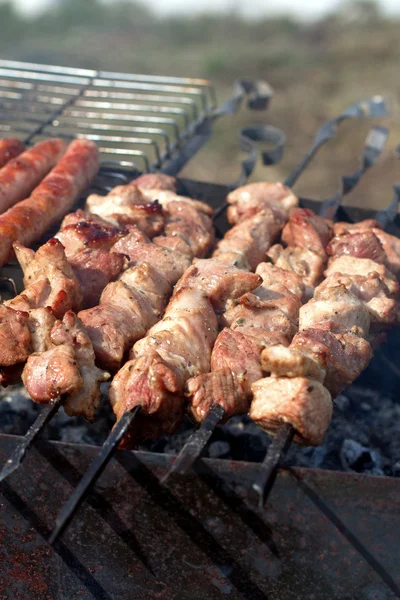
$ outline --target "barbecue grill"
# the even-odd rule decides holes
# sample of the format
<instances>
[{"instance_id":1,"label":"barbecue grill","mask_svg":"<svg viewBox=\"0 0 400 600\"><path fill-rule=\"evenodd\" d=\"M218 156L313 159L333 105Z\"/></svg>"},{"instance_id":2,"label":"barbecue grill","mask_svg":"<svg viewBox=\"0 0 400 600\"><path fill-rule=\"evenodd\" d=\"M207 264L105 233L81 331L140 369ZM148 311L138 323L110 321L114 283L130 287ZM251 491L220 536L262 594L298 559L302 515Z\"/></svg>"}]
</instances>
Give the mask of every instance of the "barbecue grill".
<instances>
[{"instance_id":1,"label":"barbecue grill","mask_svg":"<svg viewBox=\"0 0 400 600\"><path fill-rule=\"evenodd\" d=\"M175 460L172 455L149 452L118 452L61 539L56 541L52 550L47 544L57 512L98 452L92 446L37 441L27 454L25 462L0 488L4 503L1 520L4 557L0 565L0 588L5 598L167 598L344 598L395 598L400 596L397 568L399 520L399 483L394 479L294 468L282 469L270 496L268 508L258 511L246 501L250 482L255 481L259 464L201 458L184 478L175 478L165 486L160 483ZM251 94L253 105L266 104L271 94L268 86L244 82L236 88L234 98L218 110L212 86L203 80L147 77L0 61L0 129L7 135L23 136L29 143L53 135L69 138L81 135L98 141L104 160L94 188L104 192L131 179L140 171L161 170L175 175L210 135L212 119L235 109L246 92ZM190 196L205 200L217 209L216 228L222 234L228 226L222 209L229 187L181 179L181 190ZM280 156L284 137L276 131L247 129L250 139L267 138L276 144L265 160L271 162ZM333 136L342 115L321 129L301 168L307 164L319 146ZM364 150L358 179L380 153L370 160L370 148L381 148L383 131L375 130ZM1 435L0 440L1 465L19 444L19 437ZM357 184L357 174L343 179L342 189L325 204L336 211L342 195ZM370 211L340 207L340 219L357 220L373 216ZM396 200L384 215L392 233L400 234ZM389 349L393 359L400 355L397 337L391 336ZM15 265L9 265L2 272L21 282ZM318 203L302 198L302 205L318 210ZM361 116L353 106L346 116ZM243 169L248 174L255 156ZM252 150L248 137L244 144Z\"/></svg>"}]
</instances>

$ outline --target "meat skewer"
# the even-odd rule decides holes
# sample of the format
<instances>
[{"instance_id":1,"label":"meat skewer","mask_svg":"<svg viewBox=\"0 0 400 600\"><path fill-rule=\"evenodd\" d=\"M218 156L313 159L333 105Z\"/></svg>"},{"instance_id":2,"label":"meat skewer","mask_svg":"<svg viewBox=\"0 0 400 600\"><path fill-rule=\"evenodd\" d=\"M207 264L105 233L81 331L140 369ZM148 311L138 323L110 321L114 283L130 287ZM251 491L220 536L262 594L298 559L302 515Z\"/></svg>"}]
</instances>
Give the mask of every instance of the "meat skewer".
<instances>
[{"instance_id":1,"label":"meat skewer","mask_svg":"<svg viewBox=\"0 0 400 600\"><path fill-rule=\"evenodd\" d=\"M161 428L171 431L181 421L184 402L183 390L185 382L191 375L208 370L212 346L217 335L217 314L223 310L230 298L240 297L245 291L250 291L259 285L260 277L254 273L243 271L234 266L235 261L254 268L286 221L286 211L276 200L272 208L263 207L260 212L236 225L218 245L214 253L215 258L199 261L187 270L176 286L174 295L169 304L163 320L158 323L149 331L147 336L134 346L135 358L127 363L117 374L109 397L119 420L90 469L78 486L60 515L51 542L55 539L68 520L90 485L99 475L122 439L128 437L134 420L140 419L139 428L152 435ZM277 185L279 192L292 206L297 200L281 183Z\"/></svg>"},{"instance_id":2,"label":"meat skewer","mask_svg":"<svg viewBox=\"0 0 400 600\"><path fill-rule=\"evenodd\" d=\"M336 237L332 242L329 249L334 256L336 250L340 254L327 270L327 278L321 285L322 290L338 284L355 292L356 296L365 301L371 316L372 321L379 329L393 323L396 319L398 288L396 280L385 267L367 258L356 259L350 258L363 252L390 264L398 278L399 273L398 266L400 262L400 248L398 240L378 229L370 228L369 232L359 228L360 235L364 232L364 244L357 232L357 223L353 228L354 233L346 233L338 223L334 232L338 235L345 233L344 237ZM265 505L277 474L277 470L291 443L296 434L296 429L290 420L281 424L269 447L267 454L260 468L259 476L250 489L250 499L261 508ZM334 371L334 377L325 378L325 383L334 395L353 381L367 365L372 354L367 344L364 348L359 342L358 346L364 349L364 358L358 355L358 363L348 355L348 364L356 368L344 381L344 385L340 381L340 374ZM385 225L388 225L388 214L394 213L390 204L385 215L385 210L377 212L377 219ZM256 418L260 415L260 402L252 407L250 415ZM377 234L382 240L380 256L377 255ZM262 380L254 394L264 393ZM265 364L265 360L270 361L271 357L264 356L264 365L268 368L273 366ZM350 275L340 275L340 271L350 271ZM333 352L333 346L327 347L329 360L329 350ZM396 193L393 205L399 201ZM380 272L369 273L369 268ZM347 252L343 256L344 260L339 256L343 252ZM279 395L283 398L283 389ZM371 342L373 343L374 337L372 333ZM388 254L384 253L386 247Z\"/></svg>"},{"instance_id":3,"label":"meat skewer","mask_svg":"<svg viewBox=\"0 0 400 600\"><path fill-rule=\"evenodd\" d=\"M22 153L25 149L25 145L19 139L15 138L6 138L0 140L0 169L5 165L11 160L15 158Z\"/></svg>"},{"instance_id":4,"label":"meat skewer","mask_svg":"<svg viewBox=\"0 0 400 600\"><path fill-rule=\"evenodd\" d=\"M308 288L308 296L321 279L327 258L325 248L330 239L329 231L322 219L312 215L312 211L294 208L281 237L289 246L285 249L279 245L272 247L267 253L277 267L297 273ZM198 414L196 419L202 423L199 429L193 434L177 456L170 470L163 479L164 484L172 474L184 475L198 458L213 432L217 424L227 417L226 410L220 407L224 405L227 409L226 401L229 394L225 388L229 376L221 371L221 392L217 401L212 391L214 405L210 406L206 414ZM362 167L356 175L349 178L354 184L346 186L346 192L351 191L366 169L373 165L382 150L388 134L387 130L379 128L378 136L374 127L367 137L364 149ZM257 183L243 188L243 194L233 193L228 214L232 220L243 211L250 212L257 206ZM236 346L234 340L230 341L226 335L219 348L214 348L216 370L221 362L228 367L229 361L224 354L229 351L229 343L235 347L232 358L235 362ZM193 387L190 391L193 400L207 395L207 384L213 387L212 378L208 381L199 378L198 382L188 383ZM253 360L249 357L247 366L251 364L257 373L259 351L255 349L252 342L248 342L241 350L250 354L255 353ZM333 217L332 209L340 204L329 199L321 205L320 213L324 215L329 210L330 216ZM235 406L237 412L239 404L246 405L245 398ZM295 168L298 177L301 172L300 168ZM293 173L286 180L293 181ZM215 372L215 386L219 377ZM288 290L283 287L283 298ZM195 385L201 388L195 393ZM309 163L302 160L303 167ZM296 318L296 314L292 314L292 318ZM228 344L225 351L224 344ZM221 359L216 357L221 354ZM235 383L240 388L240 383Z\"/></svg>"},{"instance_id":5,"label":"meat skewer","mask_svg":"<svg viewBox=\"0 0 400 600\"><path fill-rule=\"evenodd\" d=\"M165 223L165 235L156 237L157 244L151 244L149 239L135 227L131 228L125 236L120 238L111 250L130 256L132 266L124 272L120 281L106 287L103 293L105 302L95 309L101 310L108 306L107 298L116 300L116 315L122 314L122 328L124 319L128 317L128 338L122 342L136 341L132 335L144 336L143 324L146 328L158 318L173 284L190 263L194 253L206 253L213 241L211 221L207 215L212 209L203 203L176 195L172 190L176 184L172 177L148 174L138 179L146 194L155 195L154 185L163 185L170 193L165 202L168 211ZM84 414L90 417L99 398L98 384L105 375L94 366L93 343L96 350L96 337L90 340L87 333L92 334L93 327L85 330L81 321L71 313L66 313L62 321L52 322L47 334L46 344L40 353L30 357L23 373L23 379L32 397L39 401L48 401L48 405L38 418L43 426L62 404L73 414ZM35 422L0 475L0 480L6 477L18 467L26 451L40 430L40 426ZM135 185L121 186L106 197L101 197L100 202L103 209L109 198L111 206L117 197L115 218L125 220L127 215L120 210L132 193L137 194L139 188ZM82 223L78 214L78 229L72 229L72 236L65 236L65 230L76 224L77 213L68 216L66 226L58 235L66 245L67 253L72 252L82 241ZM133 207L139 210L140 223L145 219L146 230L153 235L160 233L159 220L159 211L151 211L149 220L142 210L143 198ZM106 322L100 322L94 331L98 338L113 322L113 313L109 311L105 316ZM99 239L109 245L116 240L103 232ZM127 317L119 302L122 298L122 307L132 305L133 313ZM194 207L198 208L198 214L204 213L196 227ZM131 202L126 202L130 217L138 217L137 211L133 216ZM145 258L154 260L155 267L141 261ZM151 207L154 203L151 196L146 205ZM84 236L85 244L92 239ZM93 244L98 233L95 228ZM82 319L86 321L84 313L79 313ZM79 339L79 345L74 344L75 338ZM92 206L97 198L91 197ZM185 235L185 240L181 239L180 234ZM160 285L164 288L164 292L160 292Z\"/></svg>"}]
</instances>

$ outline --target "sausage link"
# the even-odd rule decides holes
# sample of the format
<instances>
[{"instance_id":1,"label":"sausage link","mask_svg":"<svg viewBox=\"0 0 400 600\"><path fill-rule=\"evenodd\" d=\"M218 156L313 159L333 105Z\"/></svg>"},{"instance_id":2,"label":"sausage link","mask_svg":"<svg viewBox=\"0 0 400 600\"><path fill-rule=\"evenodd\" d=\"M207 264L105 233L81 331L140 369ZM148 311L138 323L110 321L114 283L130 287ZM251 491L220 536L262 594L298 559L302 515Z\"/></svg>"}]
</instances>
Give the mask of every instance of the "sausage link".
<instances>
[{"instance_id":1,"label":"sausage link","mask_svg":"<svg viewBox=\"0 0 400 600\"><path fill-rule=\"evenodd\" d=\"M0 214L15 204L27 198L32 191L56 163L65 151L66 143L59 139L50 139L39 143L24 152L19 156L8 162L0 171Z\"/></svg>"},{"instance_id":2,"label":"sausage link","mask_svg":"<svg viewBox=\"0 0 400 600\"><path fill-rule=\"evenodd\" d=\"M24 144L20 140L16 138L6 138L0 140L0 169L5 165L11 160L15 158L23 152L24 152L25 148Z\"/></svg>"},{"instance_id":3,"label":"sausage link","mask_svg":"<svg viewBox=\"0 0 400 600\"><path fill-rule=\"evenodd\" d=\"M41 238L44 233L61 219L73 206L79 197L94 178L99 168L99 156L97 147L94 142L84 139L72 141L64 156L27 199L20 202L0 216L0 265L4 264L9 259L14 241L18 241L25 245L29 245Z\"/></svg>"}]
</instances>

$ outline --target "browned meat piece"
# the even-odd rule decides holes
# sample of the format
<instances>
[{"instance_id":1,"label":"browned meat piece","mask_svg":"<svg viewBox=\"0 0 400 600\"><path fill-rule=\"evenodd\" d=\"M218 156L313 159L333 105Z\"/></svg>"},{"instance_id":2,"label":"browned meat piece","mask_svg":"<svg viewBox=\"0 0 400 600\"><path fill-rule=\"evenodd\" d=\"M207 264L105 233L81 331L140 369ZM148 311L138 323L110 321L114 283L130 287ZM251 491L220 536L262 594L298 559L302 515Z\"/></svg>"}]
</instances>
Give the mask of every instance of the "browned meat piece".
<instances>
[{"instance_id":1,"label":"browned meat piece","mask_svg":"<svg viewBox=\"0 0 400 600\"><path fill-rule=\"evenodd\" d=\"M31 336L32 352L41 352L47 350L51 345L51 332L56 320L52 310L49 308L38 308L29 310L29 318L28 325Z\"/></svg>"},{"instance_id":2,"label":"browned meat piece","mask_svg":"<svg viewBox=\"0 0 400 600\"><path fill-rule=\"evenodd\" d=\"M100 403L100 383L109 379L109 374L97 368L94 363L94 354L92 345L81 322L73 312L67 312L62 321L57 321L52 329L51 336L52 347L44 352L31 354L27 362L22 377L25 385L32 398L37 402L46 402L60 395L65 396L63 405L67 414L71 416L84 415L88 420L93 420L95 412Z\"/></svg>"},{"instance_id":3,"label":"browned meat piece","mask_svg":"<svg viewBox=\"0 0 400 600\"><path fill-rule=\"evenodd\" d=\"M120 238L126 235L126 231L109 223L95 215L79 210L74 213L71 213L64 218L60 230L55 236L63 245L68 258L83 250L90 248L101 248L108 251Z\"/></svg>"},{"instance_id":4,"label":"browned meat piece","mask_svg":"<svg viewBox=\"0 0 400 600\"><path fill-rule=\"evenodd\" d=\"M247 413L249 406L249 400L251 396L251 384L262 376L260 361L260 352L258 347L249 336L244 335L238 331L233 331L229 329L224 329L217 338L212 354L211 372L192 378L187 382L186 394L190 399L188 411L190 416L196 421L201 423L214 403L221 405L225 411L224 420L235 414Z\"/></svg>"},{"instance_id":5,"label":"browned meat piece","mask_svg":"<svg viewBox=\"0 0 400 600\"><path fill-rule=\"evenodd\" d=\"M27 363L22 374L22 379L32 399L36 402L46 403L55 398L63 394L67 394L72 392L76 389L80 389L83 385L83 379L77 363L74 347L68 344L54 346L54 347L44 352L34 353L29 356Z\"/></svg>"},{"instance_id":6,"label":"browned meat piece","mask_svg":"<svg viewBox=\"0 0 400 600\"><path fill-rule=\"evenodd\" d=\"M242 330L242 328L261 328L269 332L276 331L288 338L291 339L297 330L296 322L286 315L284 311L277 307L274 301L268 302L264 302L259 299L253 294L247 294L240 299L239 304L225 313L224 317L224 321L226 325L230 326L232 330Z\"/></svg>"},{"instance_id":7,"label":"browned meat piece","mask_svg":"<svg viewBox=\"0 0 400 600\"><path fill-rule=\"evenodd\" d=\"M169 214L165 224L165 235L171 237L177 236L183 239L190 247L194 255L200 257L206 256L211 249L214 243L214 233L211 219L206 215L198 211L193 207L183 202L172 202L168 204L167 210Z\"/></svg>"},{"instance_id":8,"label":"browned meat piece","mask_svg":"<svg viewBox=\"0 0 400 600\"><path fill-rule=\"evenodd\" d=\"M388 289L390 294L394 296L398 294L398 283L394 275L383 265L366 258L365 259L355 258L351 256L343 255L337 258L334 257L330 259L325 275L326 278L331 277L335 273L339 273L343 275L356 276L363 276L367 277L371 274L377 274Z\"/></svg>"},{"instance_id":9,"label":"browned meat piece","mask_svg":"<svg viewBox=\"0 0 400 600\"><path fill-rule=\"evenodd\" d=\"M96 357L97 364L106 369L113 372L119 368L124 354L132 345L135 341L144 336L147 330L156 319L149 302L144 295L120 281L108 284L105 289L99 305L79 313L79 317L82 321L91 340Z\"/></svg>"},{"instance_id":10,"label":"browned meat piece","mask_svg":"<svg viewBox=\"0 0 400 600\"><path fill-rule=\"evenodd\" d=\"M258 266L255 272L262 277L262 283L259 290L257 290L257 295L261 298L263 298L263 289L267 290L272 286L277 283L284 285L286 289L300 299L303 297L305 290L304 284L300 276L294 272L288 270L282 269L271 263L263 262L258 265Z\"/></svg>"},{"instance_id":11,"label":"browned meat piece","mask_svg":"<svg viewBox=\"0 0 400 600\"><path fill-rule=\"evenodd\" d=\"M222 406L225 412L224 420L235 414L243 414L247 413L249 406L249 402L238 387L238 384L229 368L222 368L189 379L186 389L186 395L190 400L188 407L188 415L197 423L202 423L214 403Z\"/></svg>"},{"instance_id":12,"label":"browned meat piece","mask_svg":"<svg viewBox=\"0 0 400 600\"><path fill-rule=\"evenodd\" d=\"M368 341L343 329L337 334L337 328L332 324L319 324L314 327L298 333L293 339L291 347L301 351L321 363L326 371L324 385L334 397L340 393L357 378L368 365L372 357L372 350Z\"/></svg>"},{"instance_id":13,"label":"browned meat piece","mask_svg":"<svg viewBox=\"0 0 400 600\"><path fill-rule=\"evenodd\" d=\"M363 231L359 231L338 237L333 238L327 248L327 253L332 256L338 257L342 255L349 255L358 258L367 258L381 264L386 264L386 255L379 240L371 228Z\"/></svg>"},{"instance_id":14,"label":"browned meat piece","mask_svg":"<svg viewBox=\"0 0 400 600\"><path fill-rule=\"evenodd\" d=\"M289 219L282 232L282 240L287 246L303 248L316 252L325 258L326 254L325 250L332 237L333 233L331 228L322 217L315 214L312 210L303 208L295 208L290 211Z\"/></svg>"},{"instance_id":15,"label":"browned meat piece","mask_svg":"<svg viewBox=\"0 0 400 600\"><path fill-rule=\"evenodd\" d=\"M210 370L211 350L217 335L217 324L215 314L210 303L200 290L184 288L174 295L167 308L164 318L153 326L146 337L135 344L134 351L135 358L124 365L114 379L110 388L110 400L118 419L126 411L140 403L143 412L139 418L138 429L142 435L152 436L162 431L171 432L182 417L185 383L189 378Z\"/></svg>"},{"instance_id":16,"label":"browned meat piece","mask_svg":"<svg viewBox=\"0 0 400 600\"><path fill-rule=\"evenodd\" d=\"M170 202L182 202L189 206L206 215L212 216L214 211L209 204L183 196L178 195L170 190L151 189L141 188L140 189L144 197L149 201L153 201L157 200L168 213Z\"/></svg>"},{"instance_id":17,"label":"browned meat piece","mask_svg":"<svg viewBox=\"0 0 400 600\"><path fill-rule=\"evenodd\" d=\"M213 257L224 262L252 270L265 258L265 254L281 230L286 218L283 212L272 210L267 208L249 219L245 220L228 231L224 238L218 243L216 249L213 254ZM238 263L232 260L233 256L237 256Z\"/></svg>"},{"instance_id":18,"label":"browned meat piece","mask_svg":"<svg viewBox=\"0 0 400 600\"><path fill-rule=\"evenodd\" d=\"M348 331L364 337L368 334L370 323L370 317L368 309L363 302L342 285L338 285L334 287L319 289L316 290L313 298L308 303L301 307L299 315L299 329L303 330L311 328L316 325L325 322L331 322L339 327L343 327Z\"/></svg>"},{"instance_id":19,"label":"browned meat piece","mask_svg":"<svg viewBox=\"0 0 400 600\"><path fill-rule=\"evenodd\" d=\"M31 337L28 325L29 315L25 312L14 310L4 305L0 305L0 366L10 366L25 361L29 355L32 349L31 344Z\"/></svg>"},{"instance_id":20,"label":"browned meat piece","mask_svg":"<svg viewBox=\"0 0 400 600\"><path fill-rule=\"evenodd\" d=\"M124 255L102 249L96 249L88 248L69 258L69 261L78 280L83 294L83 299L80 306L85 309L95 306L99 302L101 294L107 284L115 280L123 269L126 259Z\"/></svg>"},{"instance_id":21,"label":"browned meat piece","mask_svg":"<svg viewBox=\"0 0 400 600\"><path fill-rule=\"evenodd\" d=\"M326 265L326 259L316 252L305 248L295 247L291 247L283 248L281 245L277 244L270 248L267 255L277 267L285 270L292 271L298 275L307 288L305 293L307 297L311 297L314 287L320 283L323 277L324 269Z\"/></svg>"},{"instance_id":22,"label":"browned meat piece","mask_svg":"<svg viewBox=\"0 0 400 600\"><path fill-rule=\"evenodd\" d=\"M228 196L227 200L230 205L227 212L228 219L230 223L235 224L251 217L266 208L280 207L287 211L294 207L298 206L298 200L291 190L282 183L260 182L246 185L231 192Z\"/></svg>"},{"instance_id":23,"label":"browned meat piece","mask_svg":"<svg viewBox=\"0 0 400 600\"><path fill-rule=\"evenodd\" d=\"M192 266L188 268L180 279L175 288L175 293L185 287L190 287L201 289L207 296L216 311L219 312L225 309L228 300L239 298L246 292L253 290L259 286L262 280L260 276L253 273L246 272L221 262L215 259L197 259Z\"/></svg>"},{"instance_id":24,"label":"browned meat piece","mask_svg":"<svg viewBox=\"0 0 400 600\"><path fill-rule=\"evenodd\" d=\"M27 198L32 191L40 182L61 157L65 151L67 145L60 139L53 138L40 142L31 148L25 151L17 157L9 161L0 171L0 212L2 213L15 204Z\"/></svg>"},{"instance_id":25,"label":"browned meat piece","mask_svg":"<svg viewBox=\"0 0 400 600\"><path fill-rule=\"evenodd\" d=\"M153 243L159 246L167 248L172 251L177 251L191 259L194 257L193 251L188 243L178 235L172 237L170 236L165 236L161 235L153 238Z\"/></svg>"},{"instance_id":26,"label":"browned meat piece","mask_svg":"<svg viewBox=\"0 0 400 600\"><path fill-rule=\"evenodd\" d=\"M139 266L128 268L119 279L129 287L138 291L146 297L150 304L154 314L158 319L164 310L173 290L171 286L158 268L147 263L144 263ZM106 290L104 290L104 298L106 295Z\"/></svg>"},{"instance_id":27,"label":"browned meat piece","mask_svg":"<svg viewBox=\"0 0 400 600\"><path fill-rule=\"evenodd\" d=\"M326 354L322 344L316 349L314 345L314 353L306 348L299 350L295 348L292 341L290 347L283 345L278 345L265 348L261 355L261 363L263 371L269 374L273 373L274 377L292 377L303 376L318 380L323 383L326 373L325 364ZM313 330L306 330L306 334Z\"/></svg>"},{"instance_id":28,"label":"browned meat piece","mask_svg":"<svg viewBox=\"0 0 400 600\"><path fill-rule=\"evenodd\" d=\"M131 182L141 189L148 189L169 190L175 192L177 187L177 182L175 178L161 173L148 173L142 175L135 179Z\"/></svg>"},{"instance_id":29,"label":"browned meat piece","mask_svg":"<svg viewBox=\"0 0 400 600\"><path fill-rule=\"evenodd\" d=\"M64 215L68 212L95 176L99 167L98 149L95 143L84 139L79 139L72 142L69 146L66 153L52 170L35 189L29 198L20 202L0 216L0 264L6 263L11 253L13 241L18 241L25 245L29 245L40 237Z\"/></svg>"},{"instance_id":30,"label":"browned meat piece","mask_svg":"<svg viewBox=\"0 0 400 600\"><path fill-rule=\"evenodd\" d=\"M100 305L88 310L79 312L79 316L82 320L92 341L98 364L110 371L114 371L119 368L125 352L133 345L160 316L165 307L172 290L170 285L157 269L146 263L125 270L118 283L108 285L104 290L100 300Z\"/></svg>"},{"instance_id":31,"label":"browned meat piece","mask_svg":"<svg viewBox=\"0 0 400 600\"><path fill-rule=\"evenodd\" d=\"M282 423L291 423L296 432L295 439L299 444L316 445L321 443L331 419L332 413L332 404L331 397L327 389L318 381L304 377L282 378L268 377L258 381L252 385L253 397L249 415L252 419L265 430L270 433L276 433Z\"/></svg>"},{"instance_id":32,"label":"browned meat piece","mask_svg":"<svg viewBox=\"0 0 400 600\"><path fill-rule=\"evenodd\" d=\"M150 237L157 235L164 229L164 212L162 206L156 201L149 200L145 198L139 188L132 184L123 186L118 186L114 188L105 196L93 194L87 198L86 205L88 210L106 220L117 225L136 225L145 233Z\"/></svg>"},{"instance_id":33,"label":"browned meat piece","mask_svg":"<svg viewBox=\"0 0 400 600\"><path fill-rule=\"evenodd\" d=\"M299 297L293 294L283 285L277 283L268 287L261 285L253 294L249 293L244 294L240 300L240 304L246 304L265 309L268 313L273 308L277 308L285 314L291 320L297 325L298 321L293 315L298 315L301 304Z\"/></svg>"},{"instance_id":34,"label":"browned meat piece","mask_svg":"<svg viewBox=\"0 0 400 600\"><path fill-rule=\"evenodd\" d=\"M398 299L400 289L396 282L390 282L391 286L391 292L386 284L376 272L372 272L365 276L361 275L343 275L339 273L333 273L319 285L319 290L339 285L343 285L353 294L365 303L370 313L372 323L370 327L373 327L373 323L392 325L398 321ZM397 284L397 290L394 289Z\"/></svg>"},{"instance_id":35,"label":"browned meat piece","mask_svg":"<svg viewBox=\"0 0 400 600\"><path fill-rule=\"evenodd\" d=\"M0 168L1 168L14 158L15 158L23 152L24 152L25 148L24 144L19 140L15 138L6 138L0 140Z\"/></svg>"},{"instance_id":36,"label":"browned meat piece","mask_svg":"<svg viewBox=\"0 0 400 600\"><path fill-rule=\"evenodd\" d=\"M151 243L147 244L137 244L131 247L126 253L128 255L132 265L140 265L144 262L156 266L157 270L161 272L170 285L174 285L190 265L191 261L188 257L181 254ZM122 252L117 243L118 252Z\"/></svg>"},{"instance_id":37,"label":"browned meat piece","mask_svg":"<svg viewBox=\"0 0 400 600\"><path fill-rule=\"evenodd\" d=\"M13 244L18 259L24 272L24 279L25 291L21 294L23 301L29 303L29 308L36 308L49 307L58 318L62 318L67 310L78 310L82 301L82 292L78 281L65 255L64 248L57 239L53 238L35 252L17 243ZM12 307L20 306L20 297L16 297L6 303ZM41 287L41 293L38 293L38 286Z\"/></svg>"},{"instance_id":38,"label":"browned meat piece","mask_svg":"<svg viewBox=\"0 0 400 600\"><path fill-rule=\"evenodd\" d=\"M334 235L338 236L357 231L363 231L366 229L373 229L377 228L380 229L381 225L377 221L373 219L367 219L356 223L338 222L332 224L333 228Z\"/></svg>"},{"instance_id":39,"label":"browned meat piece","mask_svg":"<svg viewBox=\"0 0 400 600\"><path fill-rule=\"evenodd\" d=\"M400 240L396 237L385 232L379 229L373 229L374 233L379 240L385 253L386 257L385 263L389 270L398 278L400 277Z\"/></svg>"},{"instance_id":40,"label":"browned meat piece","mask_svg":"<svg viewBox=\"0 0 400 600\"><path fill-rule=\"evenodd\" d=\"M124 254L129 257L131 251L136 248L137 244L143 244L150 243L149 237L140 230L137 226L133 225L129 225L127 228L128 233L126 234L120 239L112 246L111 251L117 253Z\"/></svg>"}]
</instances>

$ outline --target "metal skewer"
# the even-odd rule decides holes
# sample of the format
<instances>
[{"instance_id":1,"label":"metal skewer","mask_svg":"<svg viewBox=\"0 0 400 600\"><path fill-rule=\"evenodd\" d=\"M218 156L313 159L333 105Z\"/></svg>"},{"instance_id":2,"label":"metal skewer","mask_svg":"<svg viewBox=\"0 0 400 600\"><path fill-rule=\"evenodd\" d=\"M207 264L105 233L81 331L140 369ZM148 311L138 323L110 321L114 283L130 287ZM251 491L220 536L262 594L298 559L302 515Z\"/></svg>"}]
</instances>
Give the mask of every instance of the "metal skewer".
<instances>
[{"instance_id":1,"label":"metal skewer","mask_svg":"<svg viewBox=\"0 0 400 600\"><path fill-rule=\"evenodd\" d=\"M49 539L49 543L53 544L67 524L75 511L80 505L89 489L97 480L101 474L120 443L128 431L140 410L140 406L136 406L133 410L125 413L120 420L119 420L103 445L99 453L88 469L71 495L57 518L56 525Z\"/></svg>"},{"instance_id":2,"label":"metal skewer","mask_svg":"<svg viewBox=\"0 0 400 600\"><path fill-rule=\"evenodd\" d=\"M379 126L374 126L370 131L365 142L360 167L354 174L342 177L342 188L337 194L323 202L319 212L320 216L331 218L335 216L343 196L351 191L357 184L366 170L372 166L380 155L386 142L389 133L387 129ZM210 409L199 429L194 432L178 454L172 467L161 481L165 484L172 475L183 475L188 472L200 456L216 427L224 419L225 411L221 406L214 404ZM358 105L354 105L338 117L327 122L319 129L312 145L305 156L286 179L285 184L292 185L298 179L320 147L334 135L336 135L337 124L347 116L352 115ZM288 436L288 448L294 433L294 429ZM373 98L370 102L372 113L375 105ZM285 443L283 434L279 438L285 448ZM270 457L268 461L269 469L273 463ZM280 456L280 452L273 455ZM260 481L257 485L261 485Z\"/></svg>"},{"instance_id":3,"label":"metal skewer","mask_svg":"<svg viewBox=\"0 0 400 600\"><path fill-rule=\"evenodd\" d=\"M60 397L49 403L46 407L42 409L38 417L21 440L8 460L0 473L0 482L13 473L20 465L27 451L37 436L45 426L56 413L62 404L62 398Z\"/></svg>"}]
</instances>

